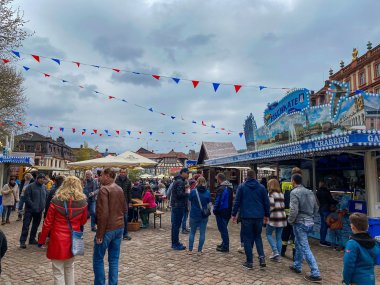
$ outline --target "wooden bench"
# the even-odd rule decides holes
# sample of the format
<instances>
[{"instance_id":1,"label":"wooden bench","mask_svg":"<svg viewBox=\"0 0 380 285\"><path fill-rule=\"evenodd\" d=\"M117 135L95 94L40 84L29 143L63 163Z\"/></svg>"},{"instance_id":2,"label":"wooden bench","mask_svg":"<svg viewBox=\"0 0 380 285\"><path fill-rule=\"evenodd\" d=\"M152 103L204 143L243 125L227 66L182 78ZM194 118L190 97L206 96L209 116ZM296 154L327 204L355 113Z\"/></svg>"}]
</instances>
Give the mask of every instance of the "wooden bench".
<instances>
[{"instance_id":1,"label":"wooden bench","mask_svg":"<svg viewBox=\"0 0 380 285\"><path fill-rule=\"evenodd\" d=\"M156 210L157 211L153 213L154 217L154 228L156 228L156 219L159 219L160 221L160 227L161 229L162 221L162 216L164 213L164 212Z\"/></svg>"}]
</instances>

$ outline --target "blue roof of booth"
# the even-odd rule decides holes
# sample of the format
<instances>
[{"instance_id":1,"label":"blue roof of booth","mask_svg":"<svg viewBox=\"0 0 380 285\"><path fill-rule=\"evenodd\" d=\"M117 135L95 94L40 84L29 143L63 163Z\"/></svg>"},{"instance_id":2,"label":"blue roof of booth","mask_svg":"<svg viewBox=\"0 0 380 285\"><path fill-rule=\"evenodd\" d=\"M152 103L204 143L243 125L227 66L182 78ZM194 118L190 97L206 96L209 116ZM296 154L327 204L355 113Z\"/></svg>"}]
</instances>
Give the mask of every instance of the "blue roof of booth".
<instances>
[{"instance_id":1,"label":"blue roof of booth","mask_svg":"<svg viewBox=\"0 0 380 285\"><path fill-rule=\"evenodd\" d=\"M205 161L206 166L233 164L251 161L256 162L272 160L301 158L304 156L311 156L326 153L326 154L340 151L351 148L363 147L367 149L373 147L380 146L380 130L360 130L354 131L344 132L340 134L329 135L297 142L295 142L261 150L248 152L230 156L211 159Z\"/></svg>"}]
</instances>

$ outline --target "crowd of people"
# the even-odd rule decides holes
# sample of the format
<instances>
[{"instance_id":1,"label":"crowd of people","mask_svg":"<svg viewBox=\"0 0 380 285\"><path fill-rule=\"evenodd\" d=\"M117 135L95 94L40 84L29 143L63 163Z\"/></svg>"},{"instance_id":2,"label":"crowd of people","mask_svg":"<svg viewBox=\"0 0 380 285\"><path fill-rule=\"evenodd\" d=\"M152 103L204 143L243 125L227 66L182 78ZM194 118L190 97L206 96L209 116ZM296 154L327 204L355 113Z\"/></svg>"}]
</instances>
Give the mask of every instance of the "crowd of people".
<instances>
[{"instance_id":1,"label":"crowd of people","mask_svg":"<svg viewBox=\"0 0 380 285\"><path fill-rule=\"evenodd\" d=\"M10 177L8 183L1 189L3 205L2 225L9 223L10 213L18 201L18 220L23 220L22 231L20 237L20 248L25 249L26 243L43 248L47 245L47 258L52 261L54 284L74 284L74 256L83 254L83 245L80 240L86 223L90 218L90 228L95 234L93 256L94 285L107 284L103 258L108 250L109 267L108 284L117 284L121 240L132 240L128 232L128 224L135 215L132 205L135 199L141 199L145 206L139 211L142 229L149 227L149 214L154 213L164 197L170 201L171 215L171 248L177 251L186 250L189 255L193 254L196 233L199 231L199 240L196 254L202 257L206 234L207 225L212 212L214 214L221 241L215 250L226 255L231 249L228 227L230 220L236 224L241 224L240 233L241 247L238 251L245 253L246 259L241 265L246 269L252 269L254 265L253 246L258 254L258 264L262 268L267 266L262 237L263 227L272 252L268 260L279 263L285 255L290 241L293 245L293 263L289 269L296 274L301 274L304 258L310 268L310 273L303 278L316 284L322 281L321 273L308 241L308 234L313 231L314 217L319 214L322 220L320 246L331 246L325 239L328 229L334 236L332 246L340 250L342 218L347 212L337 209L335 201L322 182L316 194L302 185L302 171L298 168L293 168L290 187L283 187L275 178L259 182L253 169L247 172L247 179L237 187L236 193L224 174L219 172L216 177L218 186L213 199L206 180L199 172L190 179L188 168L183 168L173 180L153 180L131 183L126 169L121 169L118 175L113 169L107 168L100 172L94 177L92 171L86 171L84 180L71 176L57 176L47 192L48 180L42 173L32 175L27 173L19 186L15 177ZM376 257L380 252L380 246L368 233L368 220L365 214L354 213L349 217L353 235L346 245L344 259L343 284L375 284L374 266ZM0 240L1 258L7 250L7 239L0 229ZM180 241L180 233L189 234L187 246ZM44 218L41 234L36 235L42 219Z\"/></svg>"}]
</instances>

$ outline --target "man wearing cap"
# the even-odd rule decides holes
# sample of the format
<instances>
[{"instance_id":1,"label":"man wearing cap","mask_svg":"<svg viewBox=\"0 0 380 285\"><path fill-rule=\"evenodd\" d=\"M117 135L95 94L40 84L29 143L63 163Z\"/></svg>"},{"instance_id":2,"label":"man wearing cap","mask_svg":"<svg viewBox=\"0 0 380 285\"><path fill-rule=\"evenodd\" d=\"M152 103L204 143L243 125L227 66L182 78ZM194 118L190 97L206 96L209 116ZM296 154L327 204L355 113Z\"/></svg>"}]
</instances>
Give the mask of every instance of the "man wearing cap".
<instances>
[{"instance_id":1,"label":"man wearing cap","mask_svg":"<svg viewBox=\"0 0 380 285\"><path fill-rule=\"evenodd\" d=\"M29 245L37 245L36 236L38 228L40 224L43 212L45 208L46 198L46 188L44 184L45 176L44 174L38 174L36 182L32 183L28 185L25 191L24 197L25 201L25 212L23 222L22 232L20 238L20 248L26 249L25 244L28 236L30 223L32 222L32 227L29 238Z\"/></svg>"},{"instance_id":2,"label":"man wearing cap","mask_svg":"<svg viewBox=\"0 0 380 285\"><path fill-rule=\"evenodd\" d=\"M172 244L172 248L175 250L184 250L187 248L182 244L180 243L179 238L179 233L181 225L187 204L189 193L186 189L186 181L189 176L189 170L186 168L182 168L180 173L175 179L172 189L171 200L172 214L171 218L172 226L171 236Z\"/></svg>"}]
</instances>

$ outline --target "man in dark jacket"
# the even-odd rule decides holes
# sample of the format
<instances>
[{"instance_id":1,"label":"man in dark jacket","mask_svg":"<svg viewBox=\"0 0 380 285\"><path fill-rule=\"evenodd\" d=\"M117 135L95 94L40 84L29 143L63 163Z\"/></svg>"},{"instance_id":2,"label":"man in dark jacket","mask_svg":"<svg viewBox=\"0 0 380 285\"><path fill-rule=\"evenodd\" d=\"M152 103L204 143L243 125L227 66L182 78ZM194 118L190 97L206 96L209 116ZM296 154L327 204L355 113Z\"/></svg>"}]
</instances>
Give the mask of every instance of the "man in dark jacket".
<instances>
[{"instance_id":1,"label":"man in dark jacket","mask_svg":"<svg viewBox=\"0 0 380 285\"><path fill-rule=\"evenodd\" d=\"M218 173L216 177L218 185L217 192L214 205L213 212L216 217L217 226L219 231L221 235L222 243L217 246L216 250L220 252L229 252L229 241L228 224L231 217L232 208L233 200L233 189L232 184L228 181L223 173Z\"/></svg>"},{"instance_id":2,"label":"man in dark jacket","mask_svg":"<svg viewBox=\"0 0 380 285\"><path fill-rule=\"evenodd\" d=\"M123 189L125 199L128 206L129 207L131 203L131 190L132 186L131 182L128 178L128 173L126 169L120 169L119 176L116 178L115 183ZM126 240L131 240L131 238L128 234L128 211L126 211L124 217L124 226L123 239Z\"/></svg>"},{"instance_id":3,"label":"man in dark jacket","mask_svg":"<svg viewBox=\"0 0 380 285\"><path fill-rule=\"evenodd\" d=\"M247 260L242 266L248 269L252 269L253 265L253 258L252 247L255 242L259 257L260 267L266 267L263 245L261 237L263 222L266 224L268 222L270 214L270 204L268 194L263 185L262 185L255 179L256 175L252 169L247 172L247 181L242 184L238 187L233 209L232 214L234 223L237 221L237 214L240 208L240 214L242 221L242 236Z\"/></svg>"},{"instance_id":4,"label":"man in dark jacket","mask_svg":"<svg viewBox=\"0 0 380 285\"><path fill-rule=\"evenodd\" d=\"M32 228L30 233L29 242L30 245L37 245L36 236L38 228L40 224L43 212L45 208L46 198L46 188L44 184L45 176L44 174L39 174L35 183L29 184L25 191L25 211L23 223L22 232L20 238L20 248L26 249L25 243L27 239L29 231L30 224L32 221Z\"/></svg>"},{"instance_id":5,"label":"man in dark jacket","mask_svg":"<svg viewBox=\"0 0 380 285\"><path fill-rule=\"evenodd\" d=\"M83 191L87 198L88 210L91 220L91 230L96 233L96 225L95 221L96 213L96 201L97 195L99 191L99 183L93 178L93 174L91 170L87 170L85 174L85 183Z\"/></svg>"},{"instance_id":6,"label":"man in dark jacket","mask_svg":"<svg viewBox=\"0 0 380 285\"><path fill-rule=\"evenodd\" d=\"M320 245L323 246L331 246L331 244L330 243L326 241L326 237L328 229L328 224L327 226L326 219L327 217L330 213L330 206L332 205L336 205L337 201L333 199L329 189L326 186L324 181L320 181L319 184L319 189L316 194L319 204L319 211L321 220L320 233Z\"/></svg>"},{"instance_id":7,"label":"man in dark jacket","mask_svg":"<svg viewBox=\"0 0 380 285\"><path fill-rule=\"evenodd\" d=\"M175 179L172 189L171 200L172 213L171 217L172 227L171 234L172 248L175 250L184 250L187 248L182 244L180 243L179 238L179 233L181 225L187 204L189 194L186 190L186 180L189 176L189 170L186 168L182 168L179 174Z\"/></svg>"}]
</instances>

